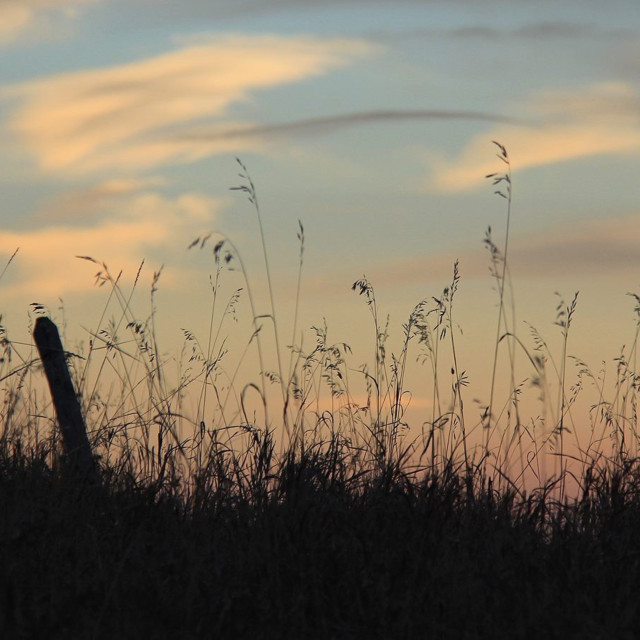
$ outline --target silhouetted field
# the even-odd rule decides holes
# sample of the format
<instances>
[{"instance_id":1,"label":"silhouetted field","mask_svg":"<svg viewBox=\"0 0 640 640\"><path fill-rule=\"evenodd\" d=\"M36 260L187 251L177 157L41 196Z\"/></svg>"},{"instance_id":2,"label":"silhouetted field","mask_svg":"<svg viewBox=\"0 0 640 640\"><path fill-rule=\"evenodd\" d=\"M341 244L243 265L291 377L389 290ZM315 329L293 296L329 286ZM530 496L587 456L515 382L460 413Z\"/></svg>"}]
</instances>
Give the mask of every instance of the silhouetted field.
<instances>
[{"instance_id":1,"label":"silhouetted field","mask_svg":"<svg viewBox=\"0 0 640 640\"><path fill-rule=\"evenodd\" d=\"M2 637L96 638L637 638L640 583L640 476L637 464L598 473L578 501L558 504L540 490L525 498L492 487L451 467L417 481L398 468L365 472L350 457L353 452L336 440L321 450L312 448L278 462L261 458L241 476L229 478L210 466L187 499L175 493L170 477L148 484L125 474L106 473L103 487L89 486L48 467L41 456L4 448L0 465ZM269 442L254 443L263 453Z\"/></svg>"},{"instance_id":2,"label":"silhouetted field","mask_svg":"<svg viewBox=\"0 0 640 640\"><path fill-rule=\"evenodd\" d=\"M213 264L210 334L203 340L184 331L187 364L173 384L156 339L153 298L160 274L154 274L150 317L140 322L131 311L131 296L98 260L97 283L105 285L118 314L108 321L106 309L88 344L67 354L99 470L98 479L83 477L64 454L50 401L45 397L38 358L23 355L2 330L0 433L0 638L249 638L253 639L526 638L637 638L640 625L640 473L636 407L639 378L634 369L635 347L618 357L613 398L607 401L603 387L581 445L569 441L570 410L582 388L568 379L566 345L577 301L558 304L556 319L564 351L554 360L542 336L532 329L533 347L527 348L509 323L507 246L497 247L489 231L485 240L499 300L494 362L487 365L492 394L477 420L463 402L467 378L457 356L453 309L459 278L456 264L452 281L440 295L420 301L403 327L400 351L392 354L387 347L388 332L371 285L364 277L352 285L370 310L376 338L374 363L359 370L367 401L356 401L346 344L328 344L326 327L314 327L316 342L306 353L293 339L288 352L280 346L273 295L269 314L258 314L240 255L228 238L211 245ZM225 331L243 295L250 307L248 350L259 366L255 379L240 385L236 376L239 366L226 373ZM417 435L406 423L406 366L411 348L417 351L431 377L432 414ZM528 364L536 392L559 399L533 427L522 416L515 362L517 351ZM511 210L511 177L506 149L497 145L506 172L491 176ZM222 303L221 273L234 264L246 281ZM508 353L510 388L501 401L496 374L499 349ZM242 164L242 186L262 223L254 185ZM272 366L264 352L267 335L278 357ZM191 248L209 250L208 237L201 237ZM304 229L299 225L300 268L304 251ZM581 362L580 378L596 379ZM542 459L552 453L547 476ZM323 408L326 397L334 403L332 412ZM269 263L263 241L270 294ZM47 313L36 303L34 315Z\"/></svg>"}]
</instances>

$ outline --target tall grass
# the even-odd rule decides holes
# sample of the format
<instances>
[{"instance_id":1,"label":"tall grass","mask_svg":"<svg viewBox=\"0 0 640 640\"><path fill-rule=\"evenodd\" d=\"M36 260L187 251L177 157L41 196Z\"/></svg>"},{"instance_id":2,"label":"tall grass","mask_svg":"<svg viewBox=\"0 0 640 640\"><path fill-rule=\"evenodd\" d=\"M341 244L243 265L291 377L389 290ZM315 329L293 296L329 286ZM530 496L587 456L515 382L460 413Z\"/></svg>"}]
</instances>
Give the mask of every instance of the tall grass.
<instances>
[{"instance_id":1,"label":"tall grass","mask_svg":"<svg viewBox=\"0 0 640 640\"><path fill-rule=\"evenodd\" d=\"M630 349L619 354L612 398L603 379L580 360L572 385L568 344L578 299L559 300L555 320L561 334L561 353L555 357L542 335L532 326L529 342L517 331L513 290L507 261L512 199L511 166L505 146L495 143L507 172L489 175L507 204L505 240L499 247L489 230L485 239L499 303L488 402L475 417L465 392L469 381L459 354L456 315L460 277L457 261L449 284L439 294L420 300L402 326L398 351L389 351L390 324L366 275L352 284L371 315L372 363L353 369L349 345L329 342L326 324L311 327L314 344L305 350L297 334L305 233L300 222L298 279L291 345L282 346L257 188L242 162L240 188L254 209L262 244L270 311L259 311L246 265L232 239L205 233L188 247L208 255L213 270L207 334L203 338L186 328L180 357L172 362L158 344L156 297L162 272L152 274L147 317L141 320L132 312L143 264L129 290L99 259L82 256L97 268L96 283L106 291L106 304L86 343L65 347L102 477L99 486L83 484L68 471L34 346L16 344L0 326L0 510L0 631L3 637L183 637L322 638L633 637L640 621L636 602L640 579L640 469L638 461L636 334ZM407 423L409 360L423 362L431 413L420 428ZM573 424L571 411L588 380L599 394L586 426ZM524 391L533 389L541 397L542 417L525 423L519 401ZM243 348L230 354L230 333L247 333ZM507 348L508 372L499 372L499 350ZM247 381L241 379L251 361L259 367ZM237 318L246 296L250 318ZM529 384L517 379L522 365L528 368ZM51 312L36 302L32 316ZM640 298L634 294L636 315L640 318Z\"/></svg>"}]
</instances>

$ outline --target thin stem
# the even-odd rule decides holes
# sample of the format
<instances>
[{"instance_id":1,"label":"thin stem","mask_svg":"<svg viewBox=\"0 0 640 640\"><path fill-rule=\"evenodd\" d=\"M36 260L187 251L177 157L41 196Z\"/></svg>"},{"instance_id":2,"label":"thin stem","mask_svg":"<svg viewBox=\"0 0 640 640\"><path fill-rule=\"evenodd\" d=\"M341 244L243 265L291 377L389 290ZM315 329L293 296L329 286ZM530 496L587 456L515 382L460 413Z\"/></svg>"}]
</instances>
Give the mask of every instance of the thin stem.
<instances>
[{"instance_id":1,"label":"thin stem","mask_svg":"<svg viewBox=\"0 0 640 640\"><path fill-rule=\"evenodd\" d=\"M504 248L502 256L502 270L500 274L495 273L499 286L499 309L494 351L491 380L490 399L487 414L485 448L488 452L494 402L496 381L497 365L499 347L503 320L506 328L507 322L504 301L505 286L507 273L507 264L509 244L512 197L511 168L509 157L505 147L498 142L493 141L500 151L496 156L508 166L505 174L490 174L485 177L493 179L494 186L503 182L506 184L505 192L496 189L495 193L507 200L507 215ZM513 374L513 360L512 362L512 376Z\"/></svg>"},{"instance_id":2,"label":"thin stem","mask_svg":"<svg viewBox=\"0 0 640 640\"><path fill-rule=\"evenodd\" d=\"M249 201L253 204L257 217L262 247L270 301L274 335L278 367L278 374L280 379L283 401L286 405L286 392L281 359L281 353L273 289L266 243L261 213L256 190L253 182L246 167L238 157L237 161L243 171L239 176L246 180L246 184L239 187L233 187L232 190L238 190L243 191L247 194ZM288 431L288 426L285 415L285 427Z\"/></svg>"}]
</instances>

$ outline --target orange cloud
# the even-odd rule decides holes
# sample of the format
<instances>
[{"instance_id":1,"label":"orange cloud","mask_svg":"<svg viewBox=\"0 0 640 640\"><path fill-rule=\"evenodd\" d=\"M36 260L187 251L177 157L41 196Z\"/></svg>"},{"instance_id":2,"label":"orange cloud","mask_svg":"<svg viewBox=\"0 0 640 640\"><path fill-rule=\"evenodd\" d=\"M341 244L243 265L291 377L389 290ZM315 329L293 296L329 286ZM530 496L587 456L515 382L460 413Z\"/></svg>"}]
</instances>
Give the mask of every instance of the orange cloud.
<instances>
[{"instance_id":1,"label":"orange cloud","mask_svg":"<svg viewBox=\"0 0 640 640\"><path fill-rule=\"evenodd\" d=\"M73 197L90 219L95 216L95 209L109 208L109 197L96 200L88 210L84 208L94 198L95 193L115 191L118 203L96 226L95 221L70 227L59 224L30 231L4 231L0 236L0 254L8 258L16 248L20 249L2 284L2 295L5 300L12 297L42 299L48 296L56 298L69 293L89 291L94 288L93 274L98 267L79 262L77 255L90 256L96 260L106 262L115 277L121 269L129 277L135 276L142 258L158 260L151 268L157 269L160 265L158 255L168 247L185 247L203 227L210 226L223 202L195 193L185 194L172 199L152 191L131 191L131 186L106 183L88 190L84 199L75 191ZM163 277L163 284L171 285L170 279Z\"/></svg>"},{"instance_id":2,"label":"orange cloud","mask_svg":"<svg viewBox=\"0 0 640 640\"><path fill-rule=\"evenodd\" d=\"M10 129L34 156L42 170L78 174L102 169L123 170L145 169L171 162L188 162L215 153L237 151L241 148L256 148L257 142L219 139L206 141L180 136L193 124L208 121L215 127L239 126L231 122L220 121L233 103L249 100L252 92L300 80L328 71L370 51L371 47L363 42L342 40L325 40L309 37L287 38L275 36L227 36L126 65L59 75L12 86L3 91L5 97L18 100L18 104L9 120Z\"/></svg>"},{"instance_id":3,"label":"orange cloud","mask_svg":"<svg viewBox=\"0 0 640 640\"><path fill-rule=\"evenodd\" d=\"M50 227L57 224L93 224L98 220L114 214L114 210L127 204L133 194L165 184L165 180L158 177L149 177L144 179L134 178L122 178L109 180L92 186L66 190L56 194L48 199L31 218L33 223Z\"/></svg>"},{"instance_id":4,"label":"orange cloud","mask_svg":"<svg viewBox=\"0 0 640 640\"><path fill-rule=\"evenodd\" d=\"M91 0L1 0L0 5L0 45L7 44L13 42L27 30L37 24L43 15L48 16L56 14L72 17L74 16L78 5L84 4Z\"/></svg>"},{"instance_id":5,"label":"orange cloud","mask_svg":"<svg viewBox=\"0 0 640 640\"><path fill-rule=\"evenodd\" d=\"M534 128L512 128L503 126L475 137L455 160L432 157L427 159L433 170L430 188L439 191L450 192L466 190L484 185L484 175L501 169L495 159L488 151L489 140L497 140L506 145L511 157L517 159L512 167L515 171L562 162L594 155L640 153L640 128L637 124L637 112L640 105L640 94L629 86L618 82L593 86L576 92L548 92L528 100L527 110L540 119L541 124Z\"/></svg>"}]
</instances>

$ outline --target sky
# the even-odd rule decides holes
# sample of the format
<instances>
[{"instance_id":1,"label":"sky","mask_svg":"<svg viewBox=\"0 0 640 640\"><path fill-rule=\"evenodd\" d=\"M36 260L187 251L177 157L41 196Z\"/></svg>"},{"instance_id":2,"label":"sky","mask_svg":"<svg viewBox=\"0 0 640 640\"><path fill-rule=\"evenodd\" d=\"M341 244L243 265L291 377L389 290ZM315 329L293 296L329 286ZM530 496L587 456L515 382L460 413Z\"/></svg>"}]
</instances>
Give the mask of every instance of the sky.
<instances>
[{"instance_id":1,"label":"sky","mask_svg":"<svg viewBox=\"0 0 640 640\"><path fill-rule=\"evenodd\" d=\"M487 1L445 0L182 0L0 0L0 258L3 265L20 248L0 281L1 313L12 340L28 343L30 303L39 302L58 318L63 303L67 340L83 340L100 321L108 297L105 288L95 286L97 264L76 257L89 256L131 285L144 258L136 300L141 316L148 312L150 282L162 266L156 299L159 332L167 351L179 349L185 328L204 337L209 326L213 240L202 249L186 247L209 233L230 239L245 263L260 314L270 310L258 220L244 192L230 189L244 184L236 159L243 161L257 189L281 334L293 330L299 254L298 221L304 226L304 261L297 328L306 348L315 344L311 328L326 320L332 340L353 346L352 368L372 359L374 336L367 305L350 286L365 274L374 287L381 313L390 315L390 347L398 348L404 323L416 302L442 294L458 259L461 279L456 296L456 321L462 329L457 348L470 378L469 396L487 401L497 321L497 297L483 240L490 225L495 243L503 247L508 208L485 175L506 170L493 140L507 147L512 169L512 203L508 252L516 312L516 331L529 346L529 322L558 350L562 333L555 324L557 303L580 292L568 350L597 370L634 339L633 293L640 288L640 13L635 0ZM414 409L428 407L428 394L420 392L422 372L412 359ZM230 292L243 285L238 273L227 274ZM250 313L243 297L237 313ZM529 376L524 359L520 376Z\"/></svg>"}]
</instances>

